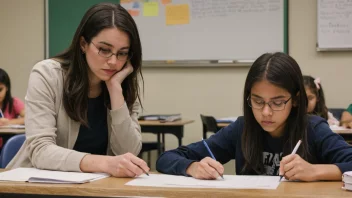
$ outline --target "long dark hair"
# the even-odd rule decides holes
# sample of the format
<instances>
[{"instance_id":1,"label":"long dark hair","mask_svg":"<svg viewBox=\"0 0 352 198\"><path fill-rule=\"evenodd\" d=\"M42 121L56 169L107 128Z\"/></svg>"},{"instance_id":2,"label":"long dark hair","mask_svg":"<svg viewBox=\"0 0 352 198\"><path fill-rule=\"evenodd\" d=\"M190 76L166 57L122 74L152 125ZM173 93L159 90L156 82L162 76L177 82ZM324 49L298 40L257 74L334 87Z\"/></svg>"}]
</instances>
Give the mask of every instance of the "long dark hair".
<instances>
[{"instance_id":1,"label":"long dark hair","mask_svg":"<svg viewBox=\"0 0 352 198\"><path fill-rule=\"evenodd\" d=\"M13 99L11 93L11 84L9 76L6 71L1 68L0 69L0 83L4 84L6 86L7 90L4 100L1 107L2 111L5 111L7 107L9 108L8 111L10 113L12 113L13 107Z\"/></svg>"},{"instance_id":2,"label":"long dark hair","mask_svg":"<svg viewBox=\"0 0 352 198\"><path fill-rule=\"evenodd\" d=\"M315 79L311 76L303 76L304 85L305 87L310 89L312 93L316 96L317 100L317 102L312 114L318 115L318 116L322 117L327 120L328 118L328 109L325 103L325 98L322 86L323 85L319 84L319 90L314 81Z\"/></svg>"},{"instance_id":3,"label":"long dark hair","mask_svg":"<svg viewBox=\"0 0 352 198\"><path fill-rule=\"evenodd\" d=\"M298 64L293 58L286 54L278 52L273 54L269 53L263 54L254 62L249 71L246 79L243 98L244 124L244 129L242 137L242 149L245 160L244 168L243 168L242 173L249 174L255 171L256 174L264 174L263 156L263 147L264 131L256 120L251 107L247 104L247 99L251 93L251 89L254 83L265 79L271 83L288 91L291 95L292 99L292 103L298 105L293 105L290 113L286 121L285 130L283 137L283 155L290 154L296 144L301 138L302 144L297 153L304 159L307 159L308 153L308 147L306 130L307 126L307 118L306 114L307 104L307 99L303 83L302 73Z\"/></svg>"},{"instance_id":4,"label":"long dark hair","mask_svg":"<svg viewBox=\"0 0 352 198\"><path fill-rule=\"evenodd\" d=\"M66 71L64 83L63 99L64 107L69 117L74 120L78 121L82 124L87 125L88 94L89 90L88 65L85 56L82 51L80 45L80 38L83 37L88 44L91 42L92 38L104 29L115 27L128 34L130 41L130 51L134 53L130 61L133 67L133 72L125 78L122 84L123 94L129 109L131 112L133 104L138 100L141 105L139 82L138 77L139 75L143 84L143 78L141 70L142 55L142 51L140 39L137 27L133 19L127 11L123 7L118 4L106 3L101 3L93 6L86 12L79 25L76 31L70 46L65 52L54 57L55 59L60 61L63 69ZM102 83L104 96L106 105L110 106L110 98L105 83Z\"/></svg>"}]
</instances>

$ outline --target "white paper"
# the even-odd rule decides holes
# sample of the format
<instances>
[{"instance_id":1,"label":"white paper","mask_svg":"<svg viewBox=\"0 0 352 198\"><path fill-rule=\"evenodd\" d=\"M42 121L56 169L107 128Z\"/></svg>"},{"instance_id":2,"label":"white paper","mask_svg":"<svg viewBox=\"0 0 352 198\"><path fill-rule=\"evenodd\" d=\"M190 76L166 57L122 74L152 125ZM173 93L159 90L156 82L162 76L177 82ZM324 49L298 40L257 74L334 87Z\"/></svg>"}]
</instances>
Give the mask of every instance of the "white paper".
<instances>
[{"instance_id":1,"label":"white paper","mask_svg":"<svg viewBox=\"0 0 352 198\"><path fill-rule=\"evenodd\" d=\"M141 176L125 184L127 185L134 186L164 187L187 188L217 188L240 189L276 189L280 183L279 180L279 176L246 176L228 175L224 175L224 179L220 178L216 180L199 180L191 177L179 176L168 175L158 174L150 174L150 176Z\"/></svg>"},{"instance_id":2,"label":"white paper","mask_svg":"<svg viewBox=\"0 0 352 198\"><path fill-rule=\"evenodd\" d=\"M104 178L109 177L109 174L99 173L88 173L72 172L54 171L46 170L42 170L34 168L17 168L11 170L0 173L0 181L24 181L40 183L84 183L93 181Z\"/></svg>"},{"instance_id":3,"label":"white paper","mask_svg":"<svg viewBox=\"0 0 352 198\"><path fill-rule=\"evenodd\" d=\"M340 126L334 125L330 125L330 129L333 130L346 130L347 128Z\"/></svg>"}]
</instances>

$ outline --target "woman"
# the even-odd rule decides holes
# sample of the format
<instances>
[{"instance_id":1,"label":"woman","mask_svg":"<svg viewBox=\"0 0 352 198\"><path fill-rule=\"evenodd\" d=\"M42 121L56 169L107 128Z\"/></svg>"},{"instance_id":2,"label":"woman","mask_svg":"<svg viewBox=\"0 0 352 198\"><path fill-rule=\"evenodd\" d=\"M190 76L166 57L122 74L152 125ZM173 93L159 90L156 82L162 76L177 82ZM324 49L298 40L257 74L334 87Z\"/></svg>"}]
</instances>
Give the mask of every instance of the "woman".
<instances>
[{"instance_id":1,"label":"woman","mask_svg":"<svg viewBox=\"0 0 352 198\"><path fill-rule=\"evenodd\" d=\"M85 14L76 31L70 47L64 52L50 59L39 62L34 67L31 73L25 102L27 111L26 122L26 141L16 156L10 163L7 168L22 167L33 167L44 169L67 171L98 172L104 172L116 177L135 177L150 169L144 161L135 156L139 153L142 144L141 140L140 127L137 120L140 103L138 76L142 77L141 68L141 45L136 24L126 10L117 4L102 3L93 6Z\"/></svg>"}]
</instances>

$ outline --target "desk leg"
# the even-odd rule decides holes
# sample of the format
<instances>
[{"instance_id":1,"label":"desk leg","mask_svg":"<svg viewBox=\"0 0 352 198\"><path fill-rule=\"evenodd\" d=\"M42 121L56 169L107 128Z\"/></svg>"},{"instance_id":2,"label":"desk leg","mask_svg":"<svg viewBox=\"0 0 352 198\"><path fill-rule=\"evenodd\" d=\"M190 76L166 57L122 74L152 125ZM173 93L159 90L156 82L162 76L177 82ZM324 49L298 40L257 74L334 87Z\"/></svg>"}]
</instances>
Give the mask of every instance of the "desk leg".
<instances>
[{"instance_id":1,"label":"desk leg","mask_svg":"<svg viewBox=\"0 0 352 198\"><path fill-rule=\"evenodd\" d=\"M165 152L165 135L166 134L162 133L162 152Z\"/></svg>"},{"instance_id":2,"label":"desk leg","mask_svg":"<svg viewBox=\"0 0 352 198\"><path fill-rule=\"evenodd\" d=\"M160 156L162 152L162 147L161 149L162 145L160 135L160 133L157 133L157 137L158 147L158 156Z\"/></svg>"}]
</instances>

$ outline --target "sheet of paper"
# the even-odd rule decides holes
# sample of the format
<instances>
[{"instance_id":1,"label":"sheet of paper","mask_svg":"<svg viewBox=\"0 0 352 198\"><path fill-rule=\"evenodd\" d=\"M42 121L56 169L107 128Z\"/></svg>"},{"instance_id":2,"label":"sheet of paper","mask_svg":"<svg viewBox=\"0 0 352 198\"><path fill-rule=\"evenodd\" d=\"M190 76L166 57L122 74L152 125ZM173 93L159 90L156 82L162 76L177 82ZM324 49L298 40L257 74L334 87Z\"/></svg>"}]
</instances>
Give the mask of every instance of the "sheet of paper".
<instances>
[{"instance_id":1,"label":"sheet of paper","mask_svg":"<svg viewBox=\"0 0 352 198\"><path fill-rule=\"evenodd\" d=\"M24 181L44 183L84 183L108 177L109 175L101 173L90 173L68 172L58 171L42 170L34 168L17 168L11 170L0 173L0 181Z\"/></svg>"},{"instance_id":2,"label":"sheet of paper","mask_svg":"<svg viewBox=\"0 0 352 198\"><path fill-rule=\"evenodd\" d=\"M140 3L138 2L134 2L132 8L136 9L140 8L140 4L139 6Z\"/></svg>"},{"instance_id":3,"label":"sheet of paper","mask_svg":"<svg viewBox=\"0 0 352 198\"><path fill-rule=\"evenodd\" d=\"M333 130L346 130L347 128L340 126L334 125L330 125L330 129Z\"/></svg>"},{"instance_id":4,"label":"sheet of paper","mask_svg":"<svg viewBox=\"0 0 352 198\"><path fill-rule=\"evenodd\" d=\"M166 17L166 25L174 25L185 24L189 24L190 18L190 12L189 5L187 4L181 4L177 5L166 5L165 11Z\"/></svg>"},{"instance_id":5,"label":"sheet of paper","mask_svg":"<svg viewBox=\"0 0 352 198\"><path fill-rule=\"evenodd\" d=\"M224 175L224 179L210 180L201 180L195 179L191 177L178 176L158 174L150 174L150 176L142 176L135 179L125 184L127 185L134 186L141 186L164 187L187 188L217 188L240 189L276 189L280 183L279 180L279 176L244 176L228 175Z\"/></svg>"},{"instance_id":6,"label":"sheet of paper","mask_svg":"<svg viewBox=\"0 0 352 198\"><path fill-rule=\"evenodd\" d=\"M159 12L159 6L158 2L144 2L143 5L143 16L158 16Z\"/></svg>"},{"instance_id":7,"label":"sheet of paper","mask_svg":"<svg viewBox=\"0 0 352 198\"><path fill-rule=\"evenodd\" d=\"M161 3L164 5L172 3L172 0L161 0Z\"/></svg>"}]
</instances>

